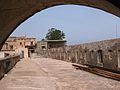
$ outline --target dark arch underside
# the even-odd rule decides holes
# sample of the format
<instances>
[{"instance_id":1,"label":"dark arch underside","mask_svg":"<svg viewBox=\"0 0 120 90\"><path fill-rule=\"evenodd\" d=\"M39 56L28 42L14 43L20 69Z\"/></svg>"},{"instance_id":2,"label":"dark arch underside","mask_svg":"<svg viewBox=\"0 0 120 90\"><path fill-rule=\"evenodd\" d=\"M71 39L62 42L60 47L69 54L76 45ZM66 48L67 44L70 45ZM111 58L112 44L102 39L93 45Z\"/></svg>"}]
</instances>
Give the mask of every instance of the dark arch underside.
<instances>
[{"instance_id":1,"label":"dark arch underside","mask_svg":"<svg viewBox=\"0 0 120 90\"><path fill-rule=\"evenodd\" d=\"M1 49L3 44L4 44L5 41L9 36L15 29L17 27L24 21L31 16L38 12L42 10L56 5L71 4L81 5L97 8L105 11L115 15L119 17L120 17L120 0L0 0L0 49Z\"/></svg>"},{"instance_id":2,"label":"dark arch underside","mask_svg":"<svg viewBox=\"0 0 120 90\"><path fill-rule=\"evenodd\" d=\"M120 0L106 0L111 3L120 9Z\"/></svg>"}]
</instances>

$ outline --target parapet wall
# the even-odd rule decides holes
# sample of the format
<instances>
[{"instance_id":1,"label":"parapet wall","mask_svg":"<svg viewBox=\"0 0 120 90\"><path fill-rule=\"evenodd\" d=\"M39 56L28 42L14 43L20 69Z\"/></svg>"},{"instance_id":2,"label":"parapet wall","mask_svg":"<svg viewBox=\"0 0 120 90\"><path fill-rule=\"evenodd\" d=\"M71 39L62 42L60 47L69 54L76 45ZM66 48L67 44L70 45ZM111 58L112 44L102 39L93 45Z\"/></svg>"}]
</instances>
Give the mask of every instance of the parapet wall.
<instances>
[{"instance_id":1,"label":"parapet wall","mask_svg":"<svg viewBox=\"0 0 120 90\"><path fill-rule=\"evenodd\" d=\"M2 59L0 59L0 78L1 80L3 76L4 78L4 75L10 71L20 59L20 55L16 55L18 56L7 57Z\"/></svg>"},{"instance_id":2,"label":"parapet wall","mask_svg":"<svg viewBox=\"0 0 120 90\"><path fill-rule=\"evenodd\" d=\"M120 39L111 39L113 40L108 40L96 42L89 43L77 45L62 47L58 48L54 48L47 50L45 50L37 52L38 54L39 55L40 55L44 57L57 59L66 61L74 63L90 65L95 66L102 67L106 69L108 69L114 71L120 72Z\"/></svg>"}]
</instances>

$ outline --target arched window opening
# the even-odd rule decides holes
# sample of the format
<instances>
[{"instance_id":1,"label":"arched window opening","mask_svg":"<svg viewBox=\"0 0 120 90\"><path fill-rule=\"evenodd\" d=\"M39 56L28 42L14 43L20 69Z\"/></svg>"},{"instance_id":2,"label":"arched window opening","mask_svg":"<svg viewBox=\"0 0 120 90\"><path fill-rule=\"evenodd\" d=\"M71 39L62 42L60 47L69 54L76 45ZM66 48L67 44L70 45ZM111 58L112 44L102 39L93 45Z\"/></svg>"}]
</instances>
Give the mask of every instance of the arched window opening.
<instances>
[{"instance_id":1,"label":"arched window opening","mask_svg":"<svg viewBox=\"0 0 120 90\"><path fill-rule=\"evenodd\" d=\"M94 53L93 49L90 53L91 60L92 59L94 59Z\"/></svg>"},{"instance_id":2,"label":"arched window opening","mask_svg":"<svg viewBox=\"0 0 120 90\"><path fill-rule=\"evenodd\" d=\"M8 49L8 43L5 43L5 49Z\"/></svg>"},{"instance_id":3,"label":"arched window opening","mask_svg":"<svg viewBox=\"0 0 120 90\"><path fill-rule=\"evenodd\" d=\"M112 60L112 50L108 50L108 59L111 60Z\"/></svg>"},{"instance_id":4,"label":"arched window opening","mask_svg":"<svg viewBox=\"0 0 120 90\"><path fill-rule=\"evenodd\" d=\"M118 50L118 68L120 68L120 50Z\"/></svg>"},{"instance_id":5,"label":"arched window opening","mask_svg":"<svg viewBox=\"0 0 120 90\"><path fill-rule=\"evenodd\" d=\"M99 63L103 63L103 51L102 50L98 50L97 53L97 62Z\"/></svg>"}]
</instances>

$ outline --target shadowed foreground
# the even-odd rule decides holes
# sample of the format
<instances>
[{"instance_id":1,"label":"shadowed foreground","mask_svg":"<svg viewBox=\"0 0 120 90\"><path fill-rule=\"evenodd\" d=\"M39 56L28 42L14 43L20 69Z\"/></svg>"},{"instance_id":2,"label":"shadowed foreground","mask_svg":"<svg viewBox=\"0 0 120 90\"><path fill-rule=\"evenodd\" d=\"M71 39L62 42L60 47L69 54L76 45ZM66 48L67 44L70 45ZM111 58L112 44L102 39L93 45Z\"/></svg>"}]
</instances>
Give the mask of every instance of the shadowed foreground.
<instances>
[{"instance_id":1,"label":"shadowed foreground","mask_svg":"<svg viewBox=\"0 0 120 90\"><path fill-rule=\"evenodd\" d=\"M74 69L70 63L58 60L46 58L37 58L35 59L23 60L17 63L17 65L3 78L0 82L0 90L119 90L120 88L120 82L106 78L95 75L84 71Z\"/></svg>"}]
</instances>

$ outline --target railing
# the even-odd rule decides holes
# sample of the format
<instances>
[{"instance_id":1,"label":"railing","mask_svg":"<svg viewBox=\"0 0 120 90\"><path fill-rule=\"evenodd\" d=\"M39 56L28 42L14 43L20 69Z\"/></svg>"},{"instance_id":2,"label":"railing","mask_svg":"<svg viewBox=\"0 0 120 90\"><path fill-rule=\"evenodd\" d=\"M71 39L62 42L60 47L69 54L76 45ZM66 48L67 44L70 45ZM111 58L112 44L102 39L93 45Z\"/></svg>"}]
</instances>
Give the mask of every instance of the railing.
<instances>
[{"instance_id":1,"label":"railing","mask_svg":"<svg viewBox=\"0 0 120 90\"><path fill-rule=\"evenodd\" d=\"M2 79L6 73L8 73L15 65L20 59L20 55L16 55L14 56L10 56L3 58L0 59L0 79Z\"/></svg>"}]
</instances>

